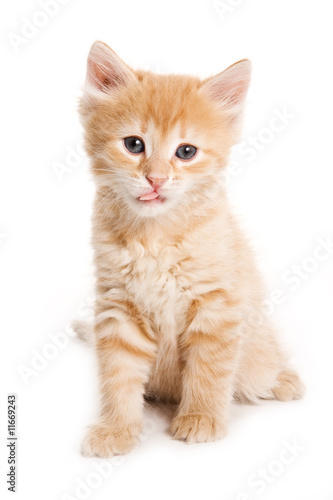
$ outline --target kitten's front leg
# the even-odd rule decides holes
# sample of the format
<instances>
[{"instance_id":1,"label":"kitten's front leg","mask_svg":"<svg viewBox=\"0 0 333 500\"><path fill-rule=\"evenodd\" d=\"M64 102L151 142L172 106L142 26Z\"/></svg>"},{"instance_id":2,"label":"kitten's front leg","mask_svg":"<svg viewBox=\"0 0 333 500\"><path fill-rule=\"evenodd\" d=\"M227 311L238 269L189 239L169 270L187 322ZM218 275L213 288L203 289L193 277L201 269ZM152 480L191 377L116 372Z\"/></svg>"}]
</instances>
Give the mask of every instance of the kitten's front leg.
<instances>
[{"instance_id":1,"label":"kitten's front leg","mask_svg":"<svg viewBox=\"0 0 333 500\"><path fill-rule=\"evenodd\" d=\"M87 456L110 457L117 454L124 454L130 451L137 442L142 428L144 384L147 382L150 368L155 356L155 346L145 333L142 325L138 326L134 320L120 321L114 318L108 318L97 324L95 329L96 339L96 351L98 359L100 384L102 400L100 419L98 423L90 427L82 445L82 454Z\"/></svg>"},{"instance_id":2,"label":"kitten's front leg","mask_svg":"<svg viewBox=\"0 0 333 500\"><path fill-rule=\"evenodd\" d=\"M171 425L171 432L176 439L184 440L190 443L211 441L224 437L226 433L231 402L233 395L233 381L238 365L240 346L239 326L240 322L240 309L235 301L229 299L223 291L214 291L206 294L192 305L195 310L192 314L193 319L188 328L180 338L180 348L183 361L182 386L182 395L179 407Z\"/></svg>"}]
</instances>

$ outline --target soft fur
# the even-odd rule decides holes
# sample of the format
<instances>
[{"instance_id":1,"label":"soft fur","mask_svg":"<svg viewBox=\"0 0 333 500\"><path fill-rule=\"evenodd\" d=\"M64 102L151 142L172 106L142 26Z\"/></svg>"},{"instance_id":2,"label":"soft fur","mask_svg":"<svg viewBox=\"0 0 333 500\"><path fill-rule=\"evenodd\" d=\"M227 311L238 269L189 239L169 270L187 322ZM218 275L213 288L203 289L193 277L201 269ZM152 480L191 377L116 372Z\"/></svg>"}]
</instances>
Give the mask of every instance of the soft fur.
<instances>
[{"instance_id":1,"label":"soft fur","mask_svg":"<svg viewBox=\"0 0 333 500\"><path fill-rule=\"evenodd\" d=\"M94 331L94 343L98 360L102 402L99 422L90 428L82 446L84 455L105 457L128 452L137 442L142 427L144 396L177 403L177 411L171 425L172 436L190 442L202 442L221 438L226 434L232 398L253 401L263 398L273 398L284 401L300 397L303 389L296 373L288 368L286 357L278 345L273 327L260 312L264 298L261 283L250 249L229 209L223 186L219 180L222 169L226 167L230 150L237 140L241 115L250 77L250 63L244 59L218 75L203 81L190 76L160 75L131 69L106 45L96 42L92 47L88 60L87 80L80 107L85 130L85 142L97 188L93 219L93 240L97 280ZM143 153L133 154L126 150L123 139L130 136L140 137L146 145ZM192 160L181 160L174 154L181 144L192 144L199 149ZM160 194L157 200L139 200L153 191Z\"/></svg>"}]
</instances>

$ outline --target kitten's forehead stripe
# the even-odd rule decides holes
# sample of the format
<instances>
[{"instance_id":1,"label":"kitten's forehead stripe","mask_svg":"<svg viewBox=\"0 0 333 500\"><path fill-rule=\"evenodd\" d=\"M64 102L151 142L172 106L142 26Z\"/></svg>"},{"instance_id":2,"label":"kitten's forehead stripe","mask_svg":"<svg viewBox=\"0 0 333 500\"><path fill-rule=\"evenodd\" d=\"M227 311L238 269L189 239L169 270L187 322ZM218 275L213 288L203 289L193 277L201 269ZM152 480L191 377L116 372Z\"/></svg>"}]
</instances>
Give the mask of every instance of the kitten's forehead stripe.
<instances>
[{"instance_id":1,"label":"kitten's forehead stripe","mask_svg":"<svg viewBox=\"0 0 333 500\"><path fill-rule=\"evenodd\" d=\"M198 103L193 92L193 86L197 87L199 83L197 79L191 77L184 79L178 76L172 77L165 75L155 75L147 74L137 90L140 95L140 100L142 104L141 111L144 115L144 122L146 123L152 119L157 128L161 130L164 137L169 131L180 123L184 124L187 120L196 121L198 113Z\"/></svg>"},{"instance_id":2,"label":"kitten's forehead stripe","mask_svg":"<svg viewBox=\"0 0 333 500\"><path fill-rule=\"evenodd\" d=\"M185 138L186 136L186 128L184 123L181 123L180 128L180 136Z\"/></svg>"},{"instance_id":3,"label":"kitten's forehead stripe","mask_svg":"<svg viewBox=\"0 0 333 500\"><path fill-rule=\"evenodd\" d=\"M146 135L148 128L148 124L147 122L142 120L141 123L141 129L144 135L145 133Z\"/></svg>"}]
</instances>

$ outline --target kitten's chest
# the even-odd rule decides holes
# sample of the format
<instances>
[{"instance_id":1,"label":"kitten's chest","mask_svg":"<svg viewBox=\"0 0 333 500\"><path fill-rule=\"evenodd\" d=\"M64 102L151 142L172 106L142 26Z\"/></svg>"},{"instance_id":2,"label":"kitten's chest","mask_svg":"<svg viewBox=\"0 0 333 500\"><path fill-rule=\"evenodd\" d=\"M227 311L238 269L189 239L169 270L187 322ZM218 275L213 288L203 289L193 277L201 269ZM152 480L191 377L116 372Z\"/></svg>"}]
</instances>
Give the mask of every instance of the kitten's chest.
<instances>
[{"instance_id":1,"label":"kitten's chest","mask_svg":"<svg viewBox=\"0 0 333 500\"><path fill-rule=\"evenodd\" d=\"M122 271L126 289L126 291L132 300L139 306L141 311L146 315L154 319L156 326L165 328L167 324L172 329L177 329L191 300L190 284L184 273L183 264L186 259L176 246L167 246L157 251L153 252L138 248L131 252L129 256L131 260Z\"/></svg>"}]
</instances>

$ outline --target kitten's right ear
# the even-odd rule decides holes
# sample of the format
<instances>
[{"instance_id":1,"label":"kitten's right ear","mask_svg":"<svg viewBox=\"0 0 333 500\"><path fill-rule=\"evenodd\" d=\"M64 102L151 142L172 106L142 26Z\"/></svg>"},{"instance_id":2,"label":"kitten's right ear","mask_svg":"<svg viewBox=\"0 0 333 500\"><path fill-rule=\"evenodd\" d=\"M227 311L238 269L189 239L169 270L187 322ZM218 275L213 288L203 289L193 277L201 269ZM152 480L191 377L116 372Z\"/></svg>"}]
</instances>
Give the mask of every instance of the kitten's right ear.
<instances>
[{"instance_id":1,"label":"kitten's right ear","mask_svg":"<svg viewBox=\"0 0 333 500\"><path fill-rule=\"evenodd\" d=\"M88 57L86 81L85 88L85 92L89 94L108 94L122 85L125 85L136 78L134 71L123 62L112 49L102 42L96 41L92 46Z\"/></svg>"}]
</instances>

